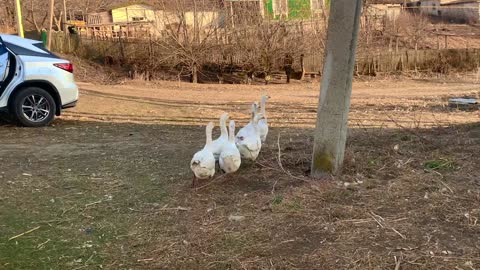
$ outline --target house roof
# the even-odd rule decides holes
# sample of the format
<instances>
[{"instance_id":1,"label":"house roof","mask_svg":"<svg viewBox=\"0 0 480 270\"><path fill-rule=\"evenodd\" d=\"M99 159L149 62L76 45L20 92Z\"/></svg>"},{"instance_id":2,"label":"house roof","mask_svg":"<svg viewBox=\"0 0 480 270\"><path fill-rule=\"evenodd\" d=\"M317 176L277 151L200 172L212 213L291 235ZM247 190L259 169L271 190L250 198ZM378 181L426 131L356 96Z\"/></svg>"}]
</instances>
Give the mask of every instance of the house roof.
<instances>
[{"instance_id":1,"label":"house roof","mask_svg":"<svg viewBox=\"0 0 480 270\"><path fill-rule=\"evenodd\" d=\"M440 4L443 5L453 5L467 3L471 3L480 2L477 0L440 0Z\"/></svg>"},{"instance_id":2,"label":"house roof","mask_svg":"<svg viewBox=\"0 0 480 270\"><path fill-rule=\"evenodd\" d=\"M172 10L193 11L196 7L197 11L209 11L213 9L223 7L224 0L204 0L200 1L196 0L179 0L175 1L171 0L157 0L156 7L162 10Z\"/></svg>"},{"instance_id":3,"label":"house roof","mask_svg":"<svg viewBox=\"0 0 480 270\"><path fill-rule=\"evenodd\" d=\"M156 0L154 4L148 2L152 1L140 0L127 0L127 1L109 6L106 10L110 11L110 10L114 9L123 8L133 5L142 5L150 7L153 9L163 10L170 11L179 11L177 10L186 11L193 11L196 7L197 11L211 11L212 9L216 9L224 7L225 2L232 0L204 0L200 1L196 0ZM260 1L258 0L247 0L250 1ZM239 0L241 1L245 1L245 0ZM235 1L240 1L238 0L234 0Z\"/></svg>"},{"instance_id":4,"label":"house roof","mask_svg":"<svg viewBox=\"0 0 480 270\"><path fill-rule=\"evenodd\" d=\"M110 6L109 6L108 10L118 9L119 8L124 8L133 5L142 5L147 6L153 8L153 6L145 1L138 1L132 0L134 1L129 1L117 4Z\"/></svg>"},{"instance_id":5,"label":"house roof","mask_svg":"<svg viewBox=\"0 0 480 270\"><path fill-rule=\"evenodd\" d=\"M367 3L370 4L404 4L405 2L404 0L367 0ZM407 2L411 2L409 1L408 1Z\"/></svg>"}]
</instances>

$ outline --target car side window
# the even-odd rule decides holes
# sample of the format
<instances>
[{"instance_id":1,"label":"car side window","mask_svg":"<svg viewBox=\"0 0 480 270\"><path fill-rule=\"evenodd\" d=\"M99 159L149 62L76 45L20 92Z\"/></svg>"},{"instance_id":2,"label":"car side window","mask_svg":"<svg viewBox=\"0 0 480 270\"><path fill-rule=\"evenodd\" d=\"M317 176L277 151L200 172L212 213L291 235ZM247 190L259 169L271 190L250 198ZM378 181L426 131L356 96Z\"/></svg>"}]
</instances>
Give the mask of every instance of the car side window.
<instances>
[{"instance_id":1,"label":"car side window","mask_svg":"<svg viewBox=\"0 0 480 270\"><path fill-rule=\"evenodd\" d=\"M8 58L9 60L8 52L0 40L0 85L4 80L7 75L6 72L7 74Z\"/></svg>"}]
</instances>

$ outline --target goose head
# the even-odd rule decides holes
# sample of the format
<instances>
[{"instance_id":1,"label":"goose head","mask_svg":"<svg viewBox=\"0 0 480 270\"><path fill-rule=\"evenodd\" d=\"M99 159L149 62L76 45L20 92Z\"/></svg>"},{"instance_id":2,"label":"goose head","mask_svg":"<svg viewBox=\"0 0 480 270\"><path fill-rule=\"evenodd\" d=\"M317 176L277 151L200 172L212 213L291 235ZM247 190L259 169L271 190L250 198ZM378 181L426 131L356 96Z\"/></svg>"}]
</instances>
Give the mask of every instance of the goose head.
<instances>
[{"instance_id":1,"label":"goose head","mask_svg":"<svg viewBox=\"0 0 480 270\"><path fill-rule=\"evenodd\" d=\"M261 113L265 114L266 103L270 98L271 97L267 95L263 95L261 98L260 105L259 104L258 109Z\"/></svg>"}]
</instances>

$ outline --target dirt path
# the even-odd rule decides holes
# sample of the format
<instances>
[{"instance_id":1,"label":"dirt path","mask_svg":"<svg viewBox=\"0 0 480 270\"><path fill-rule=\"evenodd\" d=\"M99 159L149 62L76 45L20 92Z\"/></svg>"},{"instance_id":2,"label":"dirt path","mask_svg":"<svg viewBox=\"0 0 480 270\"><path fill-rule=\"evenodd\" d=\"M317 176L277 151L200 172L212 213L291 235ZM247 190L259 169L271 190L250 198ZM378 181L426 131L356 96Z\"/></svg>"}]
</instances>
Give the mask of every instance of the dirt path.
<instances>
[{"instance_id":1,"label":"dirt path","mask_svg":"<svg viewBox=\"0 0 480 270\"><path fill-rule=\"evenodd\" d=\"M105 86L81 83L81 99L78 107L65 113L65 119L116 122L150 123L198 125L215 119L224 111L230 112L233 118L243 123L248 119L249 104L263 94L269 94L272 98L269 103L269 117L273 126L282 127L294 126L299 127L313 127L315 122L319 83L310 83L286 85L253 86L241 85L195 85L184 83L163 82L150 84L140 83L128 83L123 85ZM406 80L408 81L383 81L354 83L350 123L352 127L363 126L396 126L392 119L406 126L437 126L452 123L466 123L477 120L471 118L472 114L446 109L447 98L452 96L477 95L480 91L480 86L472 83L435 82Z\"/></svg>"}]
</instances>

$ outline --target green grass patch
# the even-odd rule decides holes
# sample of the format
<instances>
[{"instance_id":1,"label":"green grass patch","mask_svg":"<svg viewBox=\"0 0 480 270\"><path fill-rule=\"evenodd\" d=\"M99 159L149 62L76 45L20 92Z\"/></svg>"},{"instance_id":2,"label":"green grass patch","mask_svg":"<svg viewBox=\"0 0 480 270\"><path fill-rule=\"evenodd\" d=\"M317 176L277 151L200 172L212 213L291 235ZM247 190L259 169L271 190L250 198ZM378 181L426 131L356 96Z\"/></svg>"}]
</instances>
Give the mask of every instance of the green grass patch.
<instances>
[{"instance_id":1,"label":"green grass patch","mask_svg":"<svg viewBox=\"0 0 480 270\"><path fill-rule=\"evenodd\" d=\"M436 160L431 160L424 162L424 166L426 169L437 170L454 170L456 167L456 165L454 161L447 159L438 159Z\"/></svg>"},{"instance_id":2,"label":"green grass patch","mask_svg":"<svg viewBox=\"0 0 480 270\"><path fill-rule=\"evenodd\" d=\"M271 206L276 206L280 205L283 201L283 196L281 195L275 195L271 203L273 205Z\"/></svg>"}]
</instances>

